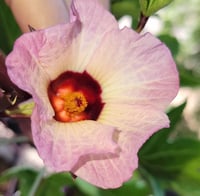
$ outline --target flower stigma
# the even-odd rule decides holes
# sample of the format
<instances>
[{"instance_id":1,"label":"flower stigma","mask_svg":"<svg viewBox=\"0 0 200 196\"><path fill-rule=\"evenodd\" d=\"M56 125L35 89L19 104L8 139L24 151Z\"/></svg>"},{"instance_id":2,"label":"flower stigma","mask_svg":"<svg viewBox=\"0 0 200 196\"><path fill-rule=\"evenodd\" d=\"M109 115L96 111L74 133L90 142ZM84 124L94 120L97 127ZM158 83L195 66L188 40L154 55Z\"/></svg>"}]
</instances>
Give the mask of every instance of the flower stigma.
<instances>
[{"instance_id":1,"label":"flower stigma","mask_svg":"<svg viewBox=\"0 0 200 196\"><path fill-rule=\"evenodd\" d=\"M63 98L65 102L64 104L64 108L67 112L72 113L79 113L84 111L88 104L86 99L82 93L78 92L71 92L73 93L69 93L64 96L63 97Z\"/></svg>"}]
</instances>

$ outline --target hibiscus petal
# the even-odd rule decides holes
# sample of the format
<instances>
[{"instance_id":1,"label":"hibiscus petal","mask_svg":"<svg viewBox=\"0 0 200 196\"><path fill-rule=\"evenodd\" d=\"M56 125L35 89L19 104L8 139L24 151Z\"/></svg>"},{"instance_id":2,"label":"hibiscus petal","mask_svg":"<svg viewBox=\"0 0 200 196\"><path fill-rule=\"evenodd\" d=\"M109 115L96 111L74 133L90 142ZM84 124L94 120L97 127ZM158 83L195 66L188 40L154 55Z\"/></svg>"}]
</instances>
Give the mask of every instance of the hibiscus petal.
<instances>
[{"instance_id":1,"label":"hibiscus petal","mask_svg":"<svg viewBox=\"0 0 200 196\"><path fill-rule=\"evenodd\" d=\"M148 33L143 35L140 35L126 28L121 31L120 30L110 32L105 36L98 50L87 67L87 71L93 75L104 89L102 95L104 103L121 103L145 105L151 105L158 109L164 110L169 103L170 103L177 93L178 89L178 75L175 64L167 47L158 40Z\"/></svg>"},{"instance_id":2,"label":"hibiscus petal","mask_svg":"<svg viewBox=\"0 0 200 196\"><path fill-rule=\"evenodd\" d=\"M72 24L58 25L53 28L48 29L39 31L35 31L30 33L24 34L16 41L12 52L7 56L6 61L6 65L8 69L8 73L11 79L21 88L31 93L34 92L33 88L37 88L41 85L45 84L49 82L49 80L54 79L61 71L66 70L71 62L70 54L66 52L70 45L75 32L74 31L78 28L75 23ZM38 78L43 78L44 82L39 85ZM64 63L63 62L66 58L69 60ZM59 69L55 68L56 65ZM64 55L65 52L67 53Z\"/></svg>"},{"instance_id":3,"label":"hibiscus petal","mask_svg":"<svg viewBox=\"0 0 200 196\"><path fill-rule=\"evenodd\" d=\"M73 15L71 15L71 21L73 17L74 22L67 24L62 24L46 29L23 34L15 43L13 50L6 58L6 64L8 69L8 73L13 82L14 82L21 88L31 93L34 87L38 87L37 78L42 77L47 79L47 82L53 80L66 70L69 70L82 72L101 42L102 39L107 32L118 27L117 23L113 16L107 11L95 0L87 0L87 6L85 6L86 1L73 1L72 3Z\"/></svg>"},{"instance_id":4,"label":"hibiscus petal","mask_svg":"<svg viewBox=\"0 0 200 196\"><path fill-rule=\"evenodd\" d=\"M77 163L82 155L93 154L101 154L110 153L114 155L119 147L113 139L116 129L110 126L104 125L95 121L82 121L74 123L63 123L57 122L53 120L46 121L43 117L43 109L41 112L36 106L31 118L32 122L32 130L34 142L36 146L41 157L44 161L47 166L57 171L70 171L73 166Z\"/></svg>"},{"instance_id":5,"label":"hibiscus petal","mask_svg":"<svg viewBox=\"0 0 200 196\"><path fill-rule=\"evenodd\" d=\"M163 112L155 109L150 106L146 106L119 104L109 104L105 106L105 107L101 116L98 120L101 123L115 126L119 130L124 130L120 132L116 141L120 147L119 155L112 156L114 154L100 155L95 155L85 156L79 161L79 165L75 166L72 171L78 176L85 179L85 180L98 186L104 188L116 188L120 186L132 176L132 172L137 168L138 164L137 152L143 143L156 131L164 127L169 127L169 121L167 115Z\"/></svg>"},{"instance_id":6,"label":"hibiscus petal","mask_svg":"<svg viewBox=\"0 0 200 196\"><path fill-rule=\"evenodd\" d=\"M79 35L73 41L72 49L73 51L73 56L76 61L73 65L73 70L76 71L84 71L85 67L91 58L101 42L102 39L106 33L113 29L117 29L118 28L118 24L113 15L102 7L97 0L83 0L81 1L77 0L72 1L70 20L73 21L76 19L80 21L81 25L81 31ZM87 6L84 5L87 4Z\"/></svg>"},{"instance_id":7,"label":"hibiscus petal","mask_svg":"<svg viewBox=\"0 0 200 196\"><path fill-rule=\"evenodd\" d=\"M86 157L86 160L82 159L82 162L86 164L78 166L71 171L76 175L93 184L100 187L105 188L116 188L122 185L123 182L128 180L132 175L133 170L137 168L138 164L138 160L137 153L141 145L146 139L147 135L142 133L133 134L130 132L120 132L118 140L118 143L121 149L119 156L106 155L104 156L99 155L95 156L91 155L90 157ZM90 159L90 161L87 160Z\"/></svg>"},{"instance_id":8,"label":"hibiscus petal","mask_svg":"<svg viewBox=\"0 0 200 196\"><path fill-rule=\"evenodd\" d=\"M118 130L128 131L132 131L133 133L140 132L146 132L147 136L158 130L165 127L169 127L169 121L167 115L163 112L159 110L158 110L151 106L142 105L116 104L106 104L102 113L98 120L101 123L115 126Z\"/></svg>"}]
</instances>

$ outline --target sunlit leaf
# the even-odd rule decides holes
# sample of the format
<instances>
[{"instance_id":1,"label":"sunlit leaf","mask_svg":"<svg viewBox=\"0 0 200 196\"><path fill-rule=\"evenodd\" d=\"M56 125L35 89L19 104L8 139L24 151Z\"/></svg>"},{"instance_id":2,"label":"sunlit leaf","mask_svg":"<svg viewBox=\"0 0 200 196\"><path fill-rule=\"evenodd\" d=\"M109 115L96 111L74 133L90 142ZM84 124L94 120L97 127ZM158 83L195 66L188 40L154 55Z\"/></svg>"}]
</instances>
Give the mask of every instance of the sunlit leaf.
<instances>
[{"instance_id":1,"label":"sunlit leaf","mask_svg":"<svg viewBox=\"0 0 200 196\"><path fill-rule=\"evenodd\" d=\"M14 116L19 115L27 116L31 116L34 106L34 104L33 100L28 100L30 101L23 102L17 105L17 107L11 110L6 110L6 114L11 115L11 116L14 115Z\"/></svg>"},{"instance_id":2,"label":"sunlit leaf","mask_svg":"<svg viewBox=\"0 0 200 196\"><path fill-rule=\"evenodd\" d=\"M199 165L200 161L200 157L198 157L188 162L185 166L181 173L180 177L183 176L188 176L189 178L199 182L200 184L200 163Z\"/></svg>"},{"instance_id":3,"label":"sunlit leaf","mask_svg":"<svg viewBox=\"0 0 200 196\"><path fill-rule=\"evenodd\" d=\"M180 175L173 181L170 183L173 189L177 192L182 196L186 196L190 195L195 196L199 196L200 194L200 163L200 157L194 159L186 164Z\"/></svg>"},{"instance_id":4,"label":"sunlit leaf","mask_svg":"<svg viewBox=\"0 0 200 196\"><path fill-rule=\"evenodd\" d=\"M174 0L139 0L140 6L140 8L142 12L145 16L150 16L152 15L159 10L164 7L171 3Z\"/></svg>"}]
</instances>

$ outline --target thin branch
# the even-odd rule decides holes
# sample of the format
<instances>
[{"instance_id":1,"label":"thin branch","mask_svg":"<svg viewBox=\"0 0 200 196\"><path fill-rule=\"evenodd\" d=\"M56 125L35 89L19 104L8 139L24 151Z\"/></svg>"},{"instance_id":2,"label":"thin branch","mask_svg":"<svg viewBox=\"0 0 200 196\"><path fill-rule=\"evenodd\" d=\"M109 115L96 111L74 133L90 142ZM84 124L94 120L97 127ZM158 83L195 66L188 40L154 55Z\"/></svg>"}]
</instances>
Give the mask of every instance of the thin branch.
<instances>
[{"instance_id":1,"label":"thin branch","mask_svg":"<svg viewBox=\"0 0 200 196\"><path fill-rule=\"evenodd\" d=\"M149 18L148 16L143 15L143 13L140 14L140 19L138 25L136 29L137 32L140 33L142 31L146 24Z\"/></svg>"}]
</instances>

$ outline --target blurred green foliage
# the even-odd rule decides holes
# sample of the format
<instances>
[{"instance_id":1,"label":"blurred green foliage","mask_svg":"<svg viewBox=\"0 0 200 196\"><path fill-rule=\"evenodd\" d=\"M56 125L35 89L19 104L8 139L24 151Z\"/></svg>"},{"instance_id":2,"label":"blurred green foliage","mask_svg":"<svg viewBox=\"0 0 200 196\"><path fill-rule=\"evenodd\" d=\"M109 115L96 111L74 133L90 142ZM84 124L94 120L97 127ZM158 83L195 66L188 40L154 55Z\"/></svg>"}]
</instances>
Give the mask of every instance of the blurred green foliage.
<instances>
[{"instance_id":1,"label":"blurred green foliage","mask_svg":"<svg viewBox=\"0 0 200 196\"><path fill-rule=\"evenodd\" d=\"M12 167L12 168L8 170L1 174L0 179L0 184L2 184L4 182L11 180L16 181L14 180L18 180L19 185L18 186L20 192L22 196L27 196L29 192L31 189L32 185L33 185L37 175L37 171L32 168L14 167Z\"/></svg>"},{"instance_id":2,"label":"blurred green foliage","mask_svg":"<svg viewBox=\"0 0 200 196\"><path fill-rule=\"evenodd\" d=\"M115 15L116 19L120 19L122 17L126 15L128 15L132 17L132 25L134 29L136 28L139 20L140 14L140 9L138 9L139 7L139 1L137 0L136 1L130 0L115 0L117 1L113 1L111 8L111 12Z\"/></svg>"},{"instance_id":3,"label":"blurred green foliage","mask_svg":"<svg viewBox=\"0 0 200 196\"><path fill-rule=\"evenodd\" d=\"M158 11L162 8L166 6L172 2L174 0L139 0L141 12L146 16L150 16L157 12Z\"/></svg>"},{"instance_id":4,"label":"blurred green foliage","mask_svg":"<svg viewBox=\"0 0 200 196\"><path fill-rule=\"evenodd\" d=\"M5 54L7 54L12 50L13 44L16 39L21 33L21 32L10 10L7 5L6 5L4 1L0 1L0 49L3 50Z\"/></svg>"}]
</instances>

